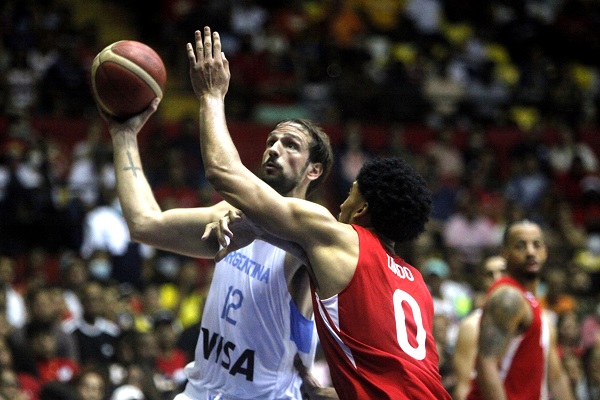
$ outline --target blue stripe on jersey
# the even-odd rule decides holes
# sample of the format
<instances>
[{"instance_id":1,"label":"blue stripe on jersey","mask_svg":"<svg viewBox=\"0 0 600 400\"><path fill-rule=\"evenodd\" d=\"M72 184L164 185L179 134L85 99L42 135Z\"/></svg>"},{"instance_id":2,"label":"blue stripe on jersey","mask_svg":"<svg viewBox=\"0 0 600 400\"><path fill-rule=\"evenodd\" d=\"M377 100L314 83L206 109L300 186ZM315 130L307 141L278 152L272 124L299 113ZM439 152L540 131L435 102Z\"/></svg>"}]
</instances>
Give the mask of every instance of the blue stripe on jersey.
<instances>
[{"instance_id":1,"label":"blue stripe on jersey","mask_svg":"<svg viewBox=\"0 0 600 400\"><path fill-rule=\"evenodd\" d=\"M298 350L304 353L310 353L314 328L314 321L308 319L303 316L296 306L292 299L290 301L290 325L291 327L290 338L297 346Z\"/></svg>"}]
</instances>

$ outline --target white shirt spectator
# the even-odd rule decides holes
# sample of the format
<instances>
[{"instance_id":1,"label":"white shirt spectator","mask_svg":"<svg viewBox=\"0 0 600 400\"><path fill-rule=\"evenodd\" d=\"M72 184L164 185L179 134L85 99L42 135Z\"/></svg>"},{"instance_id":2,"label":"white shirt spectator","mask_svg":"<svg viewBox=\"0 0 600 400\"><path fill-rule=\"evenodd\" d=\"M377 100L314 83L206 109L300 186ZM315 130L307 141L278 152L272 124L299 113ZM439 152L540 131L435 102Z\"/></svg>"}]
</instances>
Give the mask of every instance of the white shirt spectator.
<instances>
[{"instance_id":1,"label":"white shirt spectator","mask_svg":"<svg viewBox=\"0 0 600 400\"><path fill-rule=\"evenodd\" d=\"M83 258L89 259L96 250L104 251L111 255L118 256L124 255L128 248L131 239L127 224L122 214L119 201L115 198L110 205L100 206L93 209L86 215L84 223L84 235L80 253ZM152 256L154 252L153 248L147 245L140 245L140 252L144 258L148 258Z\"/></svg>"}]
</instances>

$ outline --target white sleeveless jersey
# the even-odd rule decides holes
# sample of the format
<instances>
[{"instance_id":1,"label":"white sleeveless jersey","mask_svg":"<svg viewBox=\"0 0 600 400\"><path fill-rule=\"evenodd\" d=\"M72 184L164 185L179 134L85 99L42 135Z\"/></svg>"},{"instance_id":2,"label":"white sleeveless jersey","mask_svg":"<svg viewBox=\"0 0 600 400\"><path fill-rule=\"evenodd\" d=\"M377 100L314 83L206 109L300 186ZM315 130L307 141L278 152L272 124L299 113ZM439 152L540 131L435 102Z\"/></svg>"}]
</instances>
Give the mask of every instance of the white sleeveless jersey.
<instances>
[{"instance_id":1,"label":"white sleeveless jersey","mask_svg":"<svg viewBox=\"0 0 600 400\"><path fill-rule=\"evenodd\" d=\"M204 309L199 337L195 353L195 360L185 368L188 381L184 394L193 400L216 399L228 400L247 399L302 399L300 392L301 381L293 366L294 356L299 353L310 368L314 359L317 337L314 321L308 320L301 315L291 300L284 273L284 260L286 252L263 241L256 241L248 246L230 254L223 261L217 263Z\"/></svg>"}]
</instances>

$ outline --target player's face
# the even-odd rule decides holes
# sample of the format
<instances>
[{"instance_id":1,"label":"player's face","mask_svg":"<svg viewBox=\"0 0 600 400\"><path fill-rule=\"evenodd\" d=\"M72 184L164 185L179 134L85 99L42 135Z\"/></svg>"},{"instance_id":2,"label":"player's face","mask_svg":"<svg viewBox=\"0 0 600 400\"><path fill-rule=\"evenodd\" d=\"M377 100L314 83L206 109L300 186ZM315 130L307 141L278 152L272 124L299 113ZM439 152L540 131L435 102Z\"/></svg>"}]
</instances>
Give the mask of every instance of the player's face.
<instances>
[{"instance_id":1,"label":"player's face","mask_svg":"<svg viewBox=\"0 0 600 400\"><path fill-rule=\"evenodd\" d=\"M507 262L507 269L508 273L517 278L521 278L525 280L529 280L537 278L547 257L547 249L543 239L541 230L537 225L530 223L524 223L513 226L510 230L507 243L504 250L504 256Z\"/></svg>"},{"instance_id":2,"label":"player's face","mask_svg":"<svg viewBox=\"0 0 600 400\"><path fill-rule=\"evenodd\" d=\"M263 155L262 163L260 173L262 179L282 195L287 195L301 183L305 180L307 171L309 164L309 152L311 141L309 135L302 130L300 126L290 123L284 123L279 125L269 134L266 144L266 149Z\"/></svg>"},{"instance_id":3,"label":"player's face","mask_svg":"<svg viewBox=\"0 0 600 400\"><path fill-rule=\"evenodd\" d=\"M487 259L484 265L484 287L489 289L490 285L505 275L506 267L506 262L503 257L498 256L494 256Z\"/></svg>"},{"instance_id":4,"label":"player's face","mask_svg":"<svg viewBox=\"0 0 600 400\"><path fill-rule=\"evenodd\" d=\"M340 212L338 216L339 222L348 223L354 223L354 218L355 212L365 205L365 201L360 192L358 188L357 182L354 182L351 187L350 191L347 198L340 206Z\"/></svg>"}]
</instances>

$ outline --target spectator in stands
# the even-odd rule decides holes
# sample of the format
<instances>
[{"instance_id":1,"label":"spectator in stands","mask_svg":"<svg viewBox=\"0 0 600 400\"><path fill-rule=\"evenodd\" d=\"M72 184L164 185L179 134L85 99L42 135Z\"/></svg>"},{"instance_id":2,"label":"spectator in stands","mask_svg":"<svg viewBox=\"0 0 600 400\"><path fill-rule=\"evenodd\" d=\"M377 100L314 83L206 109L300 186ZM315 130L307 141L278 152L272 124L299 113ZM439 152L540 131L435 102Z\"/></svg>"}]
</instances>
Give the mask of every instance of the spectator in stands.
<instances>
[{"instance_id":1,"label":"spectator in stands","mask_svg":"<svg viewBox=\"0 0 600 400\"><path fill-rule=\"evenodd\" d=\"M451 299L447 297L443 291L443 285L445 280L449 278L450 272L448 264L442 259L435 256L433 256L426 259L420 270L421 270L425 281L433 299L434 311L434 315L444 315L452 320L455 318L454 305Z\"/></svg>"},{"instance_id":2,"label":"spectator in stands","mask_svg":"<svg viewBox=\"0 0 600 400\"><path fill-rule=\"evenodd\" d=\"M128 366L126 378L123 384L116 387L111 394L110 400L160 400L160 394L153 383L151 375L145 375L143 370L139 364L134 363Z\"/></svg>"},{"instance_id":3,"label":"spectator in stands","mask_svg":"<svg viewBox=\"0 0 600 400\"><path fill-rule=\"evenodd\" d=\"M590 145L580 140L580 132L564 123L558 126L557 137L557 141L549 147L549 163L554 173L559 175L567 173L572 167L575 158L579 158L585 172L590 173L598 171L598 157L594 152Z\"/></svg>"},{"instance_id":4,"label":"spectator in stands","mask_svg":"<svg viewBox=\"0 0 600 400\"><path fill-rule=\"evenodd\" d=\"M560 357L564 360L568 355L572 355L578 358L582 357L584 353L584 348L581 341L581 323L576 310L569 310L560 314L557 321L557 347Z\"/></svg>"},{"instance_id":5,"label":"spectator in stands","mask_svg":"<svg viewBox=\"0 0 600 400\"><path fill-rule=\"evenodd\" d=\"M164 391L173 394L179 393L184 387L186 380L184 369L187 364L191 360L185 352L177 347L177 341L182 327L178 325L174 315L170 312L163 312L155 318L153 327L157 345L157 351L155 361L155 368L160 373L164 379Z\"/></svg>"},{"instance_id":6,"label":"spectator in stands","mask_svg":"<svg viewBox=\"0 0 600 400\"><path fill-rule=\"evenodd\" d=\"M73 384L79 396L79 400L105 400L108 390L107 380L104 374L100 370L93 368L84 368L74 380Z\"/></svg>"},{"instance_id":7,"label":"spectator in stands","mask_svg":"<svg viewBox=\"0 0 600 400\"><path fill-rule=\"evenodd\" d=\"M87 68L79 57L78 53L81 37L75 35L63 34L58 39L58 56L46 71L41 81L40 92L40 112L45 115L73 117L83 115L96 109L89 87L89 76Z\"/></svg>"},{"instance_id":8,"label":"spectator in stands","mask_svg":"<svg viewBox=\"0 0 600 400\"><path fill-rule=\"evenodd\" d=\"M432 113L428 117L429 123L438 126L452 122L458 114L465 96L466 90L466 84L452 75L449 66L449 55L444 55L438 60L434 59L431 67L424 79L423 86L424 96L430 105Z\"/></svg>"},{"instance_id":9,"label":"spectator in stands","mask_svg":"<svg viewBox=\"0 0 600 400\"><path fill-rule=\"evenodd\" d=\"M0 86L3 90L0 100L4 114L9 115L30 115L35 112L39 101L40 91L40 81L33 66L28 63L27 56L27 50L23 48L16 50L13 54L11 65L0 80Z\"/></svg>"},{"instance_id":10,"label":"spectator in stands","mask_svg":"<svg viewBox=\"0 0 600 400\"><path fill-rule=\"evenodd\" d=\"M136 331L134 337L134 346L135 362L128 369L128 381L131 383L135 381L139 383L135 384L142 389L148 399L153 397L157 399L164 395L171 395L176 388L172 385L171 379L163 379L162 372L157 369L157 364L158 348L156 336L154 331L150 330L145 332Z\"/></svg>"},{"instance_id":11,"label":"spectator in stands","mask_svg":"<svg viewBox=\"0 0 600 400\"><path fill-rule=\"evenodd\" d=\"M95 207L87 213L84 223L84 236L80 252L84 259L89 260L92 275L94 275L92 256L104 255L104 262L108 261L111 267L108 276L98 276L98 278L113 278L119 282L131 284L137 288L142 288L142 266L144 260L152 256L154 249L149 246L132 242L127 224L121 212L120 204L114 187L105 187L103 192L106 202ZM107 272L105 267L102 272Z\"/></svg>"},{"instance_id":12,"label":"spectator in stands","mask_svg":"<svg viewBox=\"0 0 600 400\"><path fill-rule=\"evenodd\" d=\"M208 289L206 286L202 287L199 280L201 271L207 271L209 267L201 266L197 260L189 258L182 261L175 280L171 283L166 283L160 286L160 307L173 311L177 320L184 329L200 322ZM203 279L207 282L211 280Z\"/></svg>"},{"instance_id":13,"label":"spectator in stands","mask_svg":"<svg viewBox=\"0 0 600 400\"><path fill-rule=\"evenodd\" d=\"M147 283L141 291L141 301L140 308L135 316L135 327L137 331L144 332L151 331L156 317L160 312L164 311L160 301L160 285L157 283Z\"/></svg>"},{"instance_id":14,"label":"spectator in stands","mask_svg":"<svg viewBox=\"0 0 600 400\"><path fill-rule=\"evenodd\" d=\"M54 356L75 361L79 361L79 354L76 342L73 337L63 331L61 322L62 318L60 311L59 305L55 303L52 297L52 288L47 286L36 288L31 288L27 293L26 300L29 318L28 321L24 327L13 331L8 337L9 342L15 356L15 366L20 370L29 371L32 373L37 369L31 362L31 351L28 340L30 331L42 327L49 332L43 332L51 336L54 343Z\"/></svg>"},{"instance_id":15,"label":"spectator in stands","mask_svg":"<svg viewBox=\"0 0 600 400\"><path fill-rule=\"evenodd\" d=\"M59 265L63 300L66 307L67 315L63 316L63 319L78 319L82 317L83 313L83 307L81 302L82 294L85 282L89 279L89 275L86 262L83 258L74 252L69 251L62 254Z\"/></svg>"},{"instance_id":16,"label":"spectator in stands","mask_svg":"<svg viewBox=\"0 0 600 400\"><path fill-rule=\"evenodd\" d=\"M467 190L461 190L458 194L456 200L456 211L445 223L442 233L445 246L460 254L466 273L473 272L483 259L484 255L497 247L500 243L496 235L496 226L491 220L482 214L476 201L471 193Z\"/></svg>"},{"instance_id":17,"label":"spectator in stands","mask_svg":"<svg viewBox=\"0 0 600 400\"><path fill-rule=\"evenodd\" d=\"M53 331L53 325L42 322L34 322L28 324L26 330L26 340L28 353L32 358L35 363L36 374L42 386L50 382L57 382L68 383L79 373L80 367L79 363L75 359L68 357L63 357L58 355L58 347L57 338Z\"/></svg>"},{"instance_id":18,"label":"spectator in stands","mask_svg":"<svg viewBox=\"0 0 600 400\"><path fill-rule=\"evenodd\" d=\"M569 293L568 288L569 281L567 275L566 270L560 267L554 267L547 270L544 275L545 289L545 293L539 296L540 303L551 317L555 325L558 321L559 317L564 313L576 311L578 307L577 300Z\"/></svg>"},{"instance_id":19,"label":"spectator in stands","mask_svg":"<svg viewBox=\"0 0 600 400\"><path fill-rule=\"evenodd\" d=\"M102 127L100 118L89 119L84 139L74 144L71 155L72 161L67 183L72 196L80 202L86 210L90 210L97 205L101 199L101 190L103 186L110 186L114 185L114 174L112 162L109 157L110 153L105 143L102 142Z\"/></svg>"},{"instance_id":20,"label":"spectator in stands","mask_svg":"<svg viewBox=\"0 0 600 400\"><path fill-rule=\"evenodd\" d=\"M435 163L439 176L442 181L455 186L459 181L465 170L464 160L461 152L455 142L456 133L451 126L445 126L440 129L435 131L433 140L424 145L424 151Z\"/></svg>"},{"instance_id":21,"label":"spectator in stands","mask_svg":"<svg viewBox=\"0 0 600 400\"><path fill-rule=\"evenodd\" d=\"M394 157L399 157L403 159L408 163L414 166L414 159L418 152L409 145L407 138L409 134L406 130L404 125L400 123L393 123L389 126L388 137L388 142L382 151L383 155Z\"/></svg>"},{"instance_id":22,"label":"spectator in stands","mask_svg":"<svg viewBox=\"0 0 600 400\"><path fill-rule=\"evenodd\" d=\"M599 293L593 288L597 288L600 283L600 232L595 230L587 232L587 233L585 246L580 247L576 249L572 260L578 268L586 272L590 280L590 286L591 292L588 293L594 295Z\"/></svg>"},{"instance_id":23,"label":"spectator in stands","mask_svg":"<svg viewBox=\"0 0 600 400\"><path fill-rule=\"evenodd\" d=\"M557 118L573 126L577 126L583 119L584 103L584 96L582 91L575 80L571 68L571 63L563 63L557 65L557 71L554 75L549 87L548 95L546 101L546 111L547 115Z\"/></svg>"},{"instance_id":24,"label":"spectator in stands","mask_svg":"<svg viewBox=\"0 0 600 400\"><path fill-rule=\"evenodd\" d=\"M582 345L586 351L594 347L600 340L600 299L596 296L594 304L596 305L594 312L584 315L581 322L581 337Z\"/></svg>"},{"instance_id":25,"label":"spectator in stands","mask_svg":"<svg viewBox=\"0 0 600 400\"><path fill-rule=\"evenodd\" d=\"M335 204L341 203L346 196L356 178L358 172L364 163L372 157L370 153L366 148L364 143L363 130L361 123L356 120L349 120L344 124L343 137L342 143L338 146L334 147L334 158L336 161L332 168L332 181L334 182L335 196Z\"/></svg>"},{"instance_id":26,"label":"spectator in stands","mask_svg":"<svg viewBox=\"0 0 600 400\"><path fill-rule=\"evenodd\" d=\"M83 317L78 320L71 320L64 323L64 330L75 338L78 348L80 365L84 367L90 364L107 364L114 358L116 342L120 332L118 325L102 316L104 305L104 287L99 283L94 281L90 281L85 284L82 297L83 311Z\"/></svg>"},{"instance_id":27,"label":"spectator in stands","mask_svg":"<svg viewBox=\"0 0 600 400\"><path fill-rule=\"evenodd\" d=\"M545 119L539 119L528 129L520 129L518 140L508 148L508 156L511 162L525 159L530 155L534 156L538 161L541 172L547 176L551 176L551 171L549 161L549 148L544 137L544 133L547 132L547 128L549 121Z\"/></svg>"},{"instance_id":28,"label":"spectator in stands","mask_svg":"<svg viewBox=\"0 0 600 400\"><path fill-rule=\"evenodd\" d=\"M37 376L29 372L23 371L19 371L15 369L14 357L9 345L4 337L0 337L0 393L4 393L5 387L4 383L5 375L10 383L6 385L6 388L10 390L19 390L27 395L26 400L31 400L36 399L40 389L40 384ZM16 395L7 396L7 400L17 399L21 398ZM11 384L15 381L16 385Z\"/></svg>"},{"instance_id":29,"label":"spectator in stands","mask_svg":"<svg viewBox=\"0 0 600 400\"><path fill-rule=\"evenodd\" d=\"M74 388L69 383L65 383L57 381L50 381L42 386L39 396L39 400L78 400L76 392Z\"/></svg>"},{"instance_id":30,"label":"spectator in stands","mask_svg":"<svg viewBox=\"0 0 600 400\"><path fill-rule=\"evenodd\" d=\"M465 98L465 102L467 107L467 112L474 122L485 124L501 124L507 119L507 110L511 95L510 88L503 82L499 78L495 72L495 64L491 61L486 61L476 73L475 78L471 81L467 87Z\"/></svg>"},{"instance_id":31,"label":"spectator in stands","mask_svg":"<svg viewBox=\"0 0 600 400\"><path fill-rule=\"evenodd\" d=\"M33 393L27 391L26 389L22 388L18 378L13 370L9 368L3 368L0 372L0 399L5 400L32 400L36 399Z\"/></svg>"},{"instance_id":32,"label":"spectator in stands","mask_svg":"<svg viewBox=\"0 0 600 400\"><path fill-rule=\"evenodd\" d=\"M204 176L204 168L202 162L202 156L198 145L197 130L197 119L192 115L184 115L181 119L176 122L174 135L167 140L166 146L170 149L177 151L181 156L181 163L179 165L183 170L185 184L194 189L208 190L207 183Z\"/></svg>"},{"instance_id":33,"label":"spectator in stands","mask_svg":"<svg viewBox=\"0 0 600 400\"><path fill-rule=\"evenodd\" d=\"M549 180L542 170L539 159L533 153L526 153L523 159L512 159L511 164L516 168L513 174L507 181L504 189L504 193L506 198L519 204L532 219L539 221L539 216L535 218L543 197L550 186Z\"/></svg>"},{"instance_id":34,"label":"spectator in stands","mask_svg":"<svg viewBox=\"0 0 600 400\"><path fill-rule=\"evenodd\" d=\"M5 310L8 323L15 328L19 328L23 327L27 319L27 312L24 298L18 289L15 284L16 260L12 257L5 255L0 255L0 288L5 294Z\"/></svg>"},{"instance_id":35,"label":"spectator in stands","mask_svg":"<svg viewBox=\"0 0 600 400\"><path fill-rule=\"evenodd\" d=\"M162 165L165 170L166 176L164 181L156 185L155 195L158 202L162 209L170 209L182 207L187 208L197 207L202 205L201 189L199 187L200 179L196 177L196 179L191 178L190 169L187 165L184 153L180 149L170 148L166 152L166 165Z\"/></svg>"}]
</instances>

